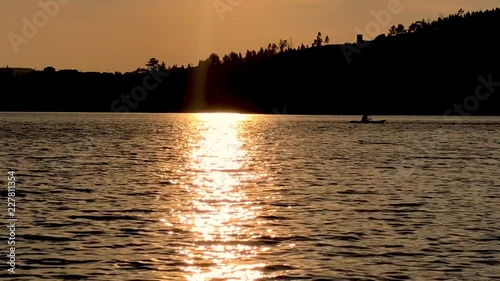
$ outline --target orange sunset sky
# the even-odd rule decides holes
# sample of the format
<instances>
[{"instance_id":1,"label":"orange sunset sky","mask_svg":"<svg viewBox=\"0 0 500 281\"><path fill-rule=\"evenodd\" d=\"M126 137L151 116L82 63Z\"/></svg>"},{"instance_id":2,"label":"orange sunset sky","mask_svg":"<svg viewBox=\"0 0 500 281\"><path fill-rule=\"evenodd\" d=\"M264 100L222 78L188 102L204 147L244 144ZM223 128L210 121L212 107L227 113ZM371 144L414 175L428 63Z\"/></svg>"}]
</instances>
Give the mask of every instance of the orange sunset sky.
<instances>
[{"instance_id":1,"label":"orange sunset sky","mask_svg":"<svg viewBox=\"0 0 500 281\"><path fill-rule=\"evenodd\" d=\"M232 51L245 53L247 49L257 49L269 43L291 38L294 45L310 45L318 31L330 37L332 43L354 42L357 30L362 30L366 38L375 33L366 30L368 24L376 19L372 12L387 11L390 3L399 3L398 13L391 13L389 24L379 23L380 33L386 33L390 26L401 23L405 25L420 19L433 19L456 12L461 8L467 11L491 9L500 6L498 0L295 0L6 0L0 0L0 66L25 67L40 69L50 65L58 69L78 69L82 71L131 71L143 66L149 58L155 57L169 65L197 64L199 59L206 59L212 52L222 56ZM36 30L26 28L27 22L32 23Z\"/></svg>"}]
</instances>

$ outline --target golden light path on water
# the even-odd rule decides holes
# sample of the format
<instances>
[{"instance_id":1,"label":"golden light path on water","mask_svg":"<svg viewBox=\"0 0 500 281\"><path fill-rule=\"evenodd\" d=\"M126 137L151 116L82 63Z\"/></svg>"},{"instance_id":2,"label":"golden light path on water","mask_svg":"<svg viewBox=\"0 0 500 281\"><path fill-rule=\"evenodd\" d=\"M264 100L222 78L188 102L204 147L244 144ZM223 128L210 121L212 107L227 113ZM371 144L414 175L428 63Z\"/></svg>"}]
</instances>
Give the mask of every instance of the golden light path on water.
<instances>
[{"instance_id":1,"label":"golden light path on water","mask_svg":"<svg viewBox=\"0 0 500 281\"><path fill-rule=\"evenodd\" d=\"M200 138L198 142L194 144L191 154L191 168L196 174L189 191L192 195L190 211L179 215L179 220L195 237L192 246L183 248L181 252L185 258L185 263L190 265L184 268L186 279L192 281L217 279L234 280L254 280L263 277L261 270L265 265L253 262L259 251L258 246L248 243L252 238L252 228L244 226L257 224L257 215L258 209L245 193L243 181L253 175L242 170L247 152L243 148L245 139L240 135L242 122L246 119L245 115L233 114L199 114L197 130Z\"/></svg>"}]
</instances>

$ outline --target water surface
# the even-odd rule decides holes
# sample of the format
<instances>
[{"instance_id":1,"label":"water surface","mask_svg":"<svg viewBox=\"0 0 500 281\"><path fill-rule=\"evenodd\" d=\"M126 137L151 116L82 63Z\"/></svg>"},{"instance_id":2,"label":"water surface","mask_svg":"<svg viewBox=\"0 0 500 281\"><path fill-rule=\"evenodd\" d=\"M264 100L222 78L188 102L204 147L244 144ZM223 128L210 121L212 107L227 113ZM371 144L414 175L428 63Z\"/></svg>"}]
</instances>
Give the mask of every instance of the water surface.
<instances>
[{"instance_id":1,"label":"water surface","mask_svg":"<svg viewBox=\"0 0 500 281\"><path fill-rule=\"evenodd\" d=\"M441 117L372 117L389 121L385 124L348 124L361 117L209 114L139 114L1 113L0 118L0 165L4 174L0 180L5 187L9 168L17 172L17 272L14 277L3 271L0 278L15 280L111 280L500 280L500 118L492 117L445 120ZM7 202L5 190L1 200Z\"/></svg>"}]
</instances>

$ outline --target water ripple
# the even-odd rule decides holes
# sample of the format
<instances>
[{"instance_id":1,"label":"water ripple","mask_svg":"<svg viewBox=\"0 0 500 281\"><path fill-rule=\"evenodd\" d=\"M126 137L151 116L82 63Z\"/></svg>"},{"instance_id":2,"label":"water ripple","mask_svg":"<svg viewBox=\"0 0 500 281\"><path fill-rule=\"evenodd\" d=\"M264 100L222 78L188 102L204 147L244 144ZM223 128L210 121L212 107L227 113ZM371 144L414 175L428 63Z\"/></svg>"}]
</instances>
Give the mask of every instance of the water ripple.
<instances>
[{"instance_id":1,"label":"water ripple","mask_svg":"<svg viewBox=\"0 0 500 281\"><path fill-rule=\"evenodd\" d=\"M0 114L0 133L2 137L1 166L17 170L16 202L18 221L16 241L17 280L316 280L369 281L435 280L500 280L500 176L497 170L500 162L500 130L491 130L500 124L500 120L464 122L459 126L426 120L396 120L379 127L359 127L350 125L341 117L284 116L201 116L186 114L138 114L123 119L111 114ZM12 280L12 276L2 272L0 279ZM4 188L0 194L6 200L7 192ZM0 182L4 187L7 183L5 176Z\"/></svg>"}]
</instances>

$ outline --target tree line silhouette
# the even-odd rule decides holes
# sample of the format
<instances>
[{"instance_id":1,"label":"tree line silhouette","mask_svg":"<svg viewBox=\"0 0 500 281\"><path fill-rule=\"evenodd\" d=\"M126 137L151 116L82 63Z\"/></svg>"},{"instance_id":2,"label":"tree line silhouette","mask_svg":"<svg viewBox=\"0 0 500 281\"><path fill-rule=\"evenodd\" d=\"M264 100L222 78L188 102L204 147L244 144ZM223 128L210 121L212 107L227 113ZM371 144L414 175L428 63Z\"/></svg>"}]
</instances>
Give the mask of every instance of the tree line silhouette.
<instances>
[{"instance_id":1,"label":"tree line silhouette","mask_svg":"<svg viewBox=\"0 0 500 281\"><path fill-rule=\"evenodd\" d=\"M152 57L144 66L127 73L80 72L76 70L58 70L50 66L41 71L20 70L7 67L0 69L0 84L2 88L0 111L64 111L103 112L118 111L110 105L124 95L129 95L153 73L169 73L155 87L147 87L147 98L142 98L137 107L127 109L134 112L191 112L236 110L240 112L272 113L272 109L286 106L290 114L396 114L442 114L448 108L474 94L481 81L477 78L491 76L494 81L500 81L500 63L499 44L500 8L465 13L461 8L457 13L433 21L421 19L406 27L401 24L390 27L386 34L382 34L365 46L360 46L356 43L330 44L330 38L319 32L309 45L294 46L290 41L282 39L258 50L247 50L245 54L232 52L221 57L214 53L204 60L200 60L197 66L170 66ZM481 103L471 114L500 115L499 94L494 94Z\"/></svg>"}]
</instances>

